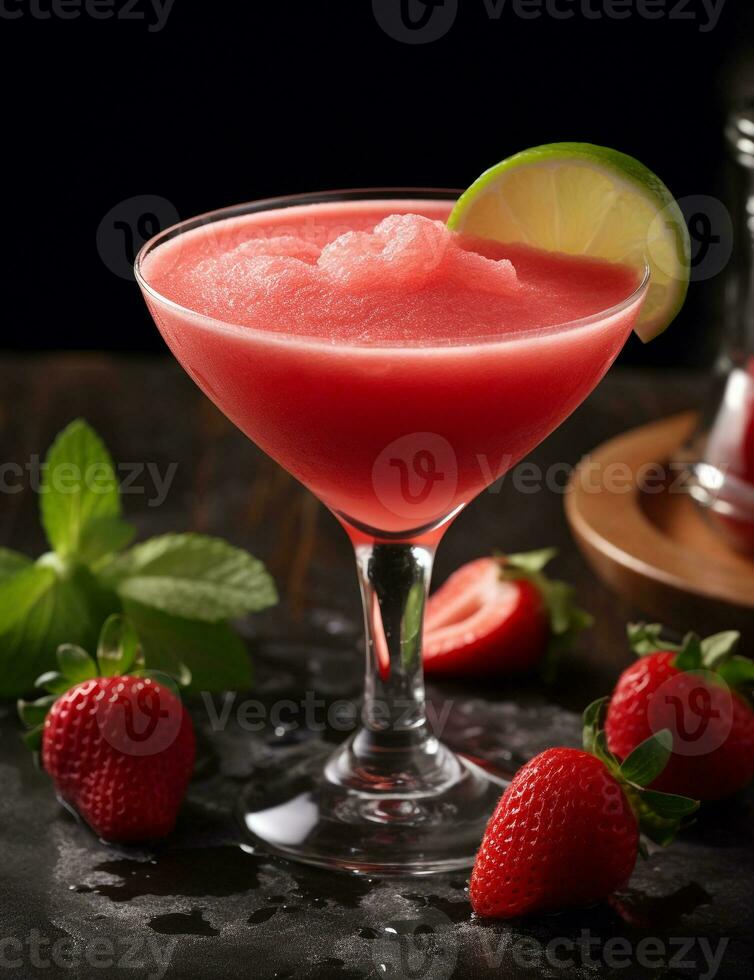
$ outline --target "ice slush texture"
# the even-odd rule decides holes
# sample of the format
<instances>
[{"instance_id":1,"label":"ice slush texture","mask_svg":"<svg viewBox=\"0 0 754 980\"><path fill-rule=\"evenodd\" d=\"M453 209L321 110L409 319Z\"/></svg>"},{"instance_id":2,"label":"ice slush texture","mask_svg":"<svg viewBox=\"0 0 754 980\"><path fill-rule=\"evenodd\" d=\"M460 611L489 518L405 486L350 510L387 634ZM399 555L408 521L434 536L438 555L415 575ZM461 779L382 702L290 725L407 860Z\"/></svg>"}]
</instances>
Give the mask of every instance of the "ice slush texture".
<instances>
[{"instance_id":1,"label":"ice slush texture","mask_svg":"<svg viewBox=\"0 0 754 980\"><path fill-rule=\"evenodd\" d=\"M220 231L215 248L208 251L207 235L219 234L214 228L188 236L177 256L168 248L151 253L144 272L157 290L180 305L225 322L300 336L313 336L339 343L424 344L539 329L597 313L629 294L638 285L634 270L599 260L557 255L521 245L505 245L466 238L449 231L442 221L415 214L391 214L371 228L342 231L324 222L302 227L300 234L282 233L249 223L239 226L232 224Z\"/></svg>"}]
</instances>

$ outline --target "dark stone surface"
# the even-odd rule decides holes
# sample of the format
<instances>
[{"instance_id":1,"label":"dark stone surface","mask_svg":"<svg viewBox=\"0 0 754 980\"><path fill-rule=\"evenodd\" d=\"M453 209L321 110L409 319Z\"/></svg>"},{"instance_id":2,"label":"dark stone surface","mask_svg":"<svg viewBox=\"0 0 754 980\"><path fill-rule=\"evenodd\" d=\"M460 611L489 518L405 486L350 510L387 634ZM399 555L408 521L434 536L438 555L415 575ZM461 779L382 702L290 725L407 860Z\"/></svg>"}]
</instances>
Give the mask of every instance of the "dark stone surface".
<instances>
[{"instance_id":1,"label":"dark stone surface","mask_svg":"<svg viewBox=\"0 0 754 980\"><path fill-rule=\"evenodd\" d=\"M252 693L191 704L201 742L196 775L174 837L154 851L106 846L57 805L46 775L36 770L19 739L13 707L0 706L0 974L15 977L300 978L465 978L510 977L745 978L754 971L751 901L754 873L751 795L708 810L672 847L639 861L628 888L607 906L504 924L477 922L470 913L464 874L383 882L314 870L243 851L233 812L240 786L338 736L281 724L253 733L243 729L241 704L252 697L269 709L286 697L298 702L308 690L329 704L358 694L360 672L358 596L347 543L335 521L230 427L172 364L161 360L48 359L7 361L0 369L0 443L2 460L25 463L32 453L43 453L57 429L80 413L101 431L118 461L178 465L169 494L161 506L148 506L155 489L147 476L145 493L125 497L126 510L143 534L189 527L229 537L264 558L282 585L284 604L249 627L257 681ZM578 712L593 697L605 692L630 656L623 641L623 622L636 614L596 581L569 540L559 492L521 494L507 479L498 493L483 494L451 528L437 558L438 581L458 564L498 546L519 550L553 543L562 547L556 570L576 583L581 601L597 615L597 625L564 664L557 684L432 685L429 692L438 718L451 705L443 735L450 744L495 763L517 764L549 745L578 743ZM699 393L698 378L616 373L530 458L538 464L572 463L601 440L639 422L695 404ZM0 544L30 551L42 551L31 491L2 497ZM227 724L216 723L224 707L229 707Z\"/></svg>"}]
</instances>

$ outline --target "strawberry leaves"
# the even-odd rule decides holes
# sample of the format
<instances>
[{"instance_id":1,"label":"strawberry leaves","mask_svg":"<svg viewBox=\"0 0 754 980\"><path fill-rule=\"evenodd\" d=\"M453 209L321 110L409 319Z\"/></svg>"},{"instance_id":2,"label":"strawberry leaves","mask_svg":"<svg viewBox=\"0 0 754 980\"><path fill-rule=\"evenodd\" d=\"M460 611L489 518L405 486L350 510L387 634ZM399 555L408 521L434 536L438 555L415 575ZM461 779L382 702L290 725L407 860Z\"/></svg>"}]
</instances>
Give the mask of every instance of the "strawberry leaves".
<instances>
[{"instance_id":1,"label":"strawberry leaves","mask_svg":"<svg viewBox=\"0 0 754 980\"><path fill-rule=\"evenodd\" d=\"M57 698L72 686L97 676L97 665L82 648L74 644L61 644L56 655L59 670L46 672L37 679L36 685L50 692L45 696L32 701L18 700L17 705L18 714L22 721L30 730L25 733L23 737L26 744L32 751L40 750L45 717L50 708Z\"/></svg>"},{"instance_id":2,"label":"strawberry leaves","mask_svg":"<svg viewBox=\"0 0 754 980\"><path fill-rule=\"evenodd\" d=\"M524 574L520 577L537 575L543 571L546 566L557 554L557 549L551 547L528 552L509 554L504 557L505 570L518 571Z\"/></svg>"},{"instance_id":3,"label":"strawberry leaves","mask_svg":"<svg viewBox=\"0 0 754 980\"><path fill-rule=\"evenodd\" d=\"M44 725L44 721L49 710L57 697L53 695L47 695L33 701L18 701L18 712L21 719L28 729L22 736L25 744L32 752L38 752L41 748Z\"/></svg>"},{"instance_id":4,"label":"strawberry leaves","mask_svg":"<svg viewBox=\"0 0 754 980\"><path fill-rule=\"evenodd\" d=\"M686 818L698 809L699 801L676 795L646 789L663 771L672 753L672 733L666 728L654 734L641 743L621 762L610 752L602 723L609 699L605 697L592 702L585 710L583 716L583 748L603 761L609 772L619 781L634 811L641 833L658 845L665 846L670 843Z\"/></svg>"},{"instance_id":5,"label":"strawberry leaves","mask_svg":"<svg viewBox=\"0 0 754 980\"><path fill-rule=\"evenodd\" d=\"M94 661L84 649L74 644L62 644L57 651L57 659L60 672L69 682L69 686L92 679L98 675L97 666Z\"/></svg>"},{"instance_id":6,"label":"strawberry leaves","mask_svg":"<svg viewBox=\"0 0 754 980\"><path fill-rule=\"evenodd\" d=\"M696 633L688 632L680 644L663 639L664 627L660 624L632 623L627 626L628 643L637 655L644 656L663 651L676 653L673 663L675 667L686 672L705 670L717 675L722 681L732 688L743 688L754 683L754 661L736 653L740 640L740 632L733 630L722 631L702 639Z\"/></svg>"},{"instance_id":7,"label":"strawberry leaves","mask_svg":"<svg viewBox=\"0 0 754 980\"><path fill-rule=\"evenodd\" d=\"M196 661L196 683L208 690L248 687L252 678L246 648L228 621L273 605L278 600L273 581L259 560L219 539L193 534L165 534L123 551L131 542L135 529L122 518L116 467L101 438L81 418L68 425L53 442L44 464L40 498L41 521L52 550L35 561L8 549L0 548L0 697L15 696L31 689L37 674L52 675L56 650L64 643L92 650L101 628L111 614L130 611L123 635L107 639L102 661L112 673L130 669L136 642L148 650L153 667L186 674ZM60 687L60 679L48 681Z\"/></svg>"},{"instance_id":8,"label":"strawberry leaves","mask_svg":"<svg viewBox=\"0 0 754 980\"><path fill-rule=\"evenodd\" d=\"M732 657L739 643L740 635L739 631L728 630L710 636L701 641L702 661L705 668L709 670L715 670Z\"/></svg>"},{"instance_id":9,"label":"strawberry leaves","mask_svg":"<svg viewBox=\"0 0 754 980\"><path fill-rule=\"evenodd\" d=\"M545 566L557 555L557 548L546 548L528 552L500 556L503 577L511 581L525 580L531 582L540 593L547 613L550 629L550 638L546 655L543 662L543 672L546 680L553 680L558 658L572 647L579 633L593 625L594 617L574 604L575 591L571 585L563 581L549 579L544 573Z\"/></svg>"},{"instance_id":10,"label":"strawberry leaves","mask_svg":"<svg viewBox=\"0 0 754 980\"><path fill-rule=\"evenodd\" d=\"M135 629L127 618L119 614L112 614L104 623L99 637L96 658L91 657L83 648L75 644L61 644L56 651L57 670L45 672L36 679L35 686L47 690L48 694L33 701L17 700L17 710L22 721L30 730L23 735L27 746L36 751L40 748L45 716L56 699L74 686L99 677L123 676L130 673L140 676L154 676L165 681L165 671L145 671L144 658ZM180 686L187 686L191 681L191 674L178 662L172 676Z\"/></svg>"},{"instance_id":11,"label":"strawberry leaves","mask_svg":"<svg viewBox=\"0 0 754 980\"><path fill-rule=\"evenodd\" d=\"M101 676L117 676L127 674L131 669L136 661L139 650L139 638L131 622L122 616L115 615L108 618L103 627L100 636L97 651L97 661Z\"/></svg>"},{"instance_id":12,"label":"strawberry leaves","mask_svg":"<svg viewBox=\"0 0 754 980\"><path fill-rule=\"evenodd\" d=\"M640 787L646 787L657 778L665 767L670 757L672 750L672 733L667 729L663 729L637 746L620 765L620 773L626 781Z\"/></svg>"},{"instance_id":13,"label":"strawberry leaves","mask_svg":"<svg viewBox=\"0 0 754 980\"><path fill-rule=\"evenodd\" d=\"M641 833L654 843L662 847L669 845L674 839L680 828L685 825L687 817L691 816L699 807L699 801L680 796L643 789L640 793L626 793L635 812Z\"/></svg>"},{"instance_id":14,"label":"strawberry leaves","mask_svg":"<svg viewBox=\"0 0 754 980\"><path fill-rule=\"evenodd\" d=\"M733 656L727 661L716 668L717 673L731 688L740 689L754 684L754 661L748 658L740 656Z\"/></svg>"},{"instance_id":15,"label":"strawberry leaves","mask_svg":"<svg viewBox=\"0 0 754 980\"><path fill-rule=\"evenodd\" d=\"M678 645L662 640L661 635L664 627L660 624L648 624L641 622L637 623L628 623L626 629L629 646L639 656L648 655L663 650L679 649Z\"/></svg>"}]
</instances>

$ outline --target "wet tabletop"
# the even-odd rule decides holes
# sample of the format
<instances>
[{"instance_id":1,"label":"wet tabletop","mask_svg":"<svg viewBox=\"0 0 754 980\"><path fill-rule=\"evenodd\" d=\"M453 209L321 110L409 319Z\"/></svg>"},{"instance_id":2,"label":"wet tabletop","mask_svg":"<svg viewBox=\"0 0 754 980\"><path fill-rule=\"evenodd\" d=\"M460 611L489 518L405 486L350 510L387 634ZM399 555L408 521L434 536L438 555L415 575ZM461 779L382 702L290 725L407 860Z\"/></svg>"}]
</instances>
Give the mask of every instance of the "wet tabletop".
<instances>
[{"instance_id":1,"label":"wet tabletop","mask_svg":"<svg viewBox=\"0 0 754 980\"><path fill-rule=\"evenodd\" d=\"M465 874L385 881L328 873L243 850L233 808L241 787L312 752L325 751L342 736L324 724L304 725L274 718L273 706L314 693L323 722L334 702L358 696L361 674L359 598L348 545L337 523L315 501L235 431L169 360L80 357L6 358L0 369L0 459L32 466L59 428L81 414L102 433L117 460L139 471L123 504L142 535L188 528L227 537L263 558L280 584L284 603L245 626L256 668L253 692L197 698L190 704L200 740L196 773L176 833L156 851L105 846L57 805L47 778L20 743L14 708L0 705L0 972L10 977L249 978L465 978L509 977L744 978L754 972L752 794L706 811L675 845L640 861L628 886L608 904L576 912L502 924L476 921L470 913ZM618 671L632 659L623 642L624 622L641 614L615 598L590 572L568 536L559 488L570 466L602 440L639 423L695 405L700 391L699 377L614 371L587 403L529 458L543 473L543 489L525 494L508 479L475 502L451 527L437 557L436 577L442 580L455 566L495 547L520 550L555 544L562 550L553 570L577 584L581 602L595 614L598 623L566 660L556 684L430 685L431 707L448 743L496 764L513 767L549 745L577 745L580 711L591 698L607 693ZM44 549L29 488L0 498L0 544L36 553ZM253 714L269 719L261 730L249 731L248 701L264 706Z\"/></svg>"}]
</instances>

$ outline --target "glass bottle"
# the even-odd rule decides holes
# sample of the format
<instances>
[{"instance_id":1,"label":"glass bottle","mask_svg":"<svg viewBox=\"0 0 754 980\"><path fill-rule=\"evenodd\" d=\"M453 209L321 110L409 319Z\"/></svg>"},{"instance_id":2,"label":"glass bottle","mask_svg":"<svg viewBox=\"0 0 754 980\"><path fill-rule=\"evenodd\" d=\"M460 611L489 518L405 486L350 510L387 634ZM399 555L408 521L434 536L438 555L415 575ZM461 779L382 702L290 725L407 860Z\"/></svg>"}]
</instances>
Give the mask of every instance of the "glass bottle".
<instances>
[{"instance_id":1,"label":"glass bottle","mask_svg":"<svg viewBox=\"0 0 754 980\"><path fill-rule=\"evenodd\" d=\"M728 145L737 164L737 202L734 217L734 241L733 262L726 290L726 341L718 363L717 395L705 417L702 429L704 434L694 470L690 493L706 510L713 522L734 549L754 556L754 103L731 113L726 130Z\"/></svg>"}]
</instances>

